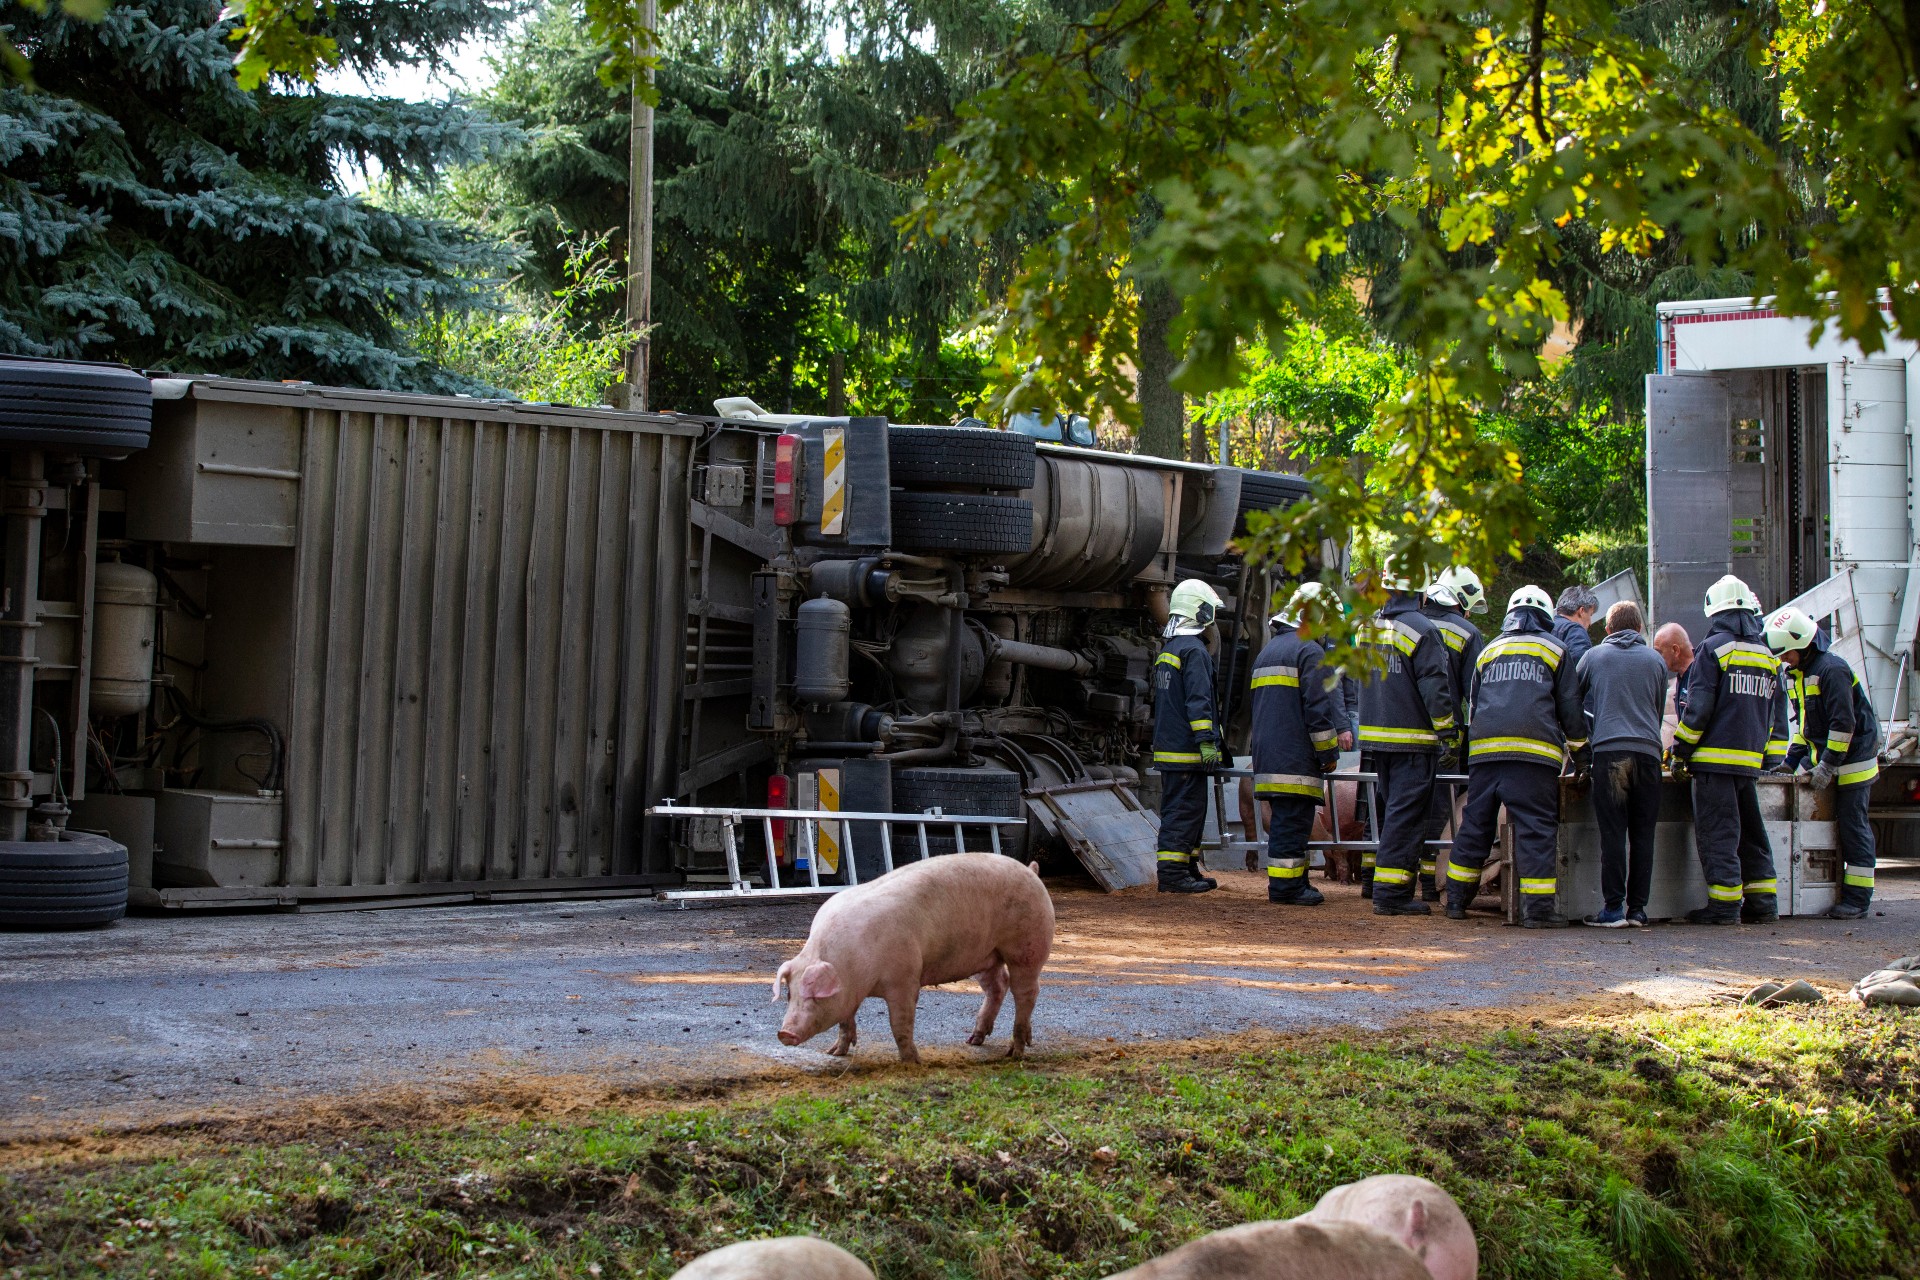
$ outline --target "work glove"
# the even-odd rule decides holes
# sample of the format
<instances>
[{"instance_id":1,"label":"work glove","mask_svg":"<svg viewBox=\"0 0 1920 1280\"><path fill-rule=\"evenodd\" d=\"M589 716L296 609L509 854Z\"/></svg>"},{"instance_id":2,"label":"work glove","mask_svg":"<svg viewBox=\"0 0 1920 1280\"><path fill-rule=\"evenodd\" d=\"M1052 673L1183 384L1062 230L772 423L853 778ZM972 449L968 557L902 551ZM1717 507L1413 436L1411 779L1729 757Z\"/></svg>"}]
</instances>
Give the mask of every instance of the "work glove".
<instances>
[{"instance_id":1,"label":"work glove","mask_svg":"<svg viewBox=\"0 0 1920 1280\"><path fill-rule=\"evenodd\" d=\"M1824 790L1834 785L1837 775L1837 769L1830 761L1822 760L1813 767L1808 776L1810 785L1816 790Z\"/></svg>"},{"instance_id":2,"label":"work glove","mask_svg":"<svg viewBox=\"0 0 1920 1280\"><path fill-rule=\"evenodd\" d=\"M1690 770L1687 758L1677 753L1673 753L1669 758L1669 767L1671 776L1677 781L1686 782L1691 776Z\"/></svg>"},{"instance_id":3,"label":"work glove","mask_svg":"<svg viewBox=\"0 0 1920 1280\"><path fill-rule=\"evenodd\" d=\"M1199 748L1199 753L1202 763L1209 767L1217 767L1222 761L1222 754L1217 744L1210 742L1203 742Z\"/></svg>"},{"instance_id":4,"label":"work glove","mask_svg":"<svg viewBox=\"0 0 1920 1280\"><path fill-rule=\"evenodd\" d=\"M1780 763L1765 770L1769 775L1780 776L1790 776L1797 772L1796 766L1788 763Z\"/></svg>"},{"instance_id":5,"label":"work glove","mask_svg":"<svg viewBox=\"0 0 1920 1280\"><path fill-rule=\"evenodd\" d=\"M1592 756L1591 749L1583 747L1573 752L1571 758L1572 776L1576 782L1584 782L1590 778L1592 770Z\"/></svg>"},{"instance_id":6,"label":"work glove","mask_svg":"<svg viewBox=\"0 0 1920 1280\"><path fill-rule=\"evenodd\" d=\"M1337 771L1339 764L1337 755L1320 756L1319 766L1323 774L1331 774Z\"/></svg>"}]
</instances>

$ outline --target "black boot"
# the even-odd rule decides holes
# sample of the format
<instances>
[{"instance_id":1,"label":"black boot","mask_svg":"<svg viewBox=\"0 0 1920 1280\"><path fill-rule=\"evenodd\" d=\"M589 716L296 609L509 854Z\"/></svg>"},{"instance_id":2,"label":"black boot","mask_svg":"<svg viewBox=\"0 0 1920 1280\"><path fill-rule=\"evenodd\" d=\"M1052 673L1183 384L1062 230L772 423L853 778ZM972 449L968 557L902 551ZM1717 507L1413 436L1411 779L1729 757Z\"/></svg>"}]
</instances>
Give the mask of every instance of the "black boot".
<instances>
[{"instance_id":1,"label":"black boot","mask_svg":"<svg viewBox=\"0 0 1920 1280\"><path fill-rule=\"evenodd\" d=\"M1435 874L1431 872L1422 872L1419 877L1420 896L1423 901L1431 903L1441 901L1441 896L1437 883Z\"/></svg>"},{"instance_id":2,"label":"black boot","mask_svg":"<svg viewBox=\"0 0 1920 1280\"><path fill-rule=\"evenodd\" d=\"M1447 887L1445 914L1448 919L1464 921L1467 917L1467 908L1477 890L1477 886L1469 886L1461 882L1450 881Z\"/></svg>"},{"instance_id":3,"label":"black boot","mask_svg":"<svg viewBox=\"0 0 1920 1280\"><path fill-rule=\"evenodd\" d=\"M1704 907L1688 912L1685 918L1685 923L1699 925L1735 925L1741 923L1742 908L1740 904L1714 902Z\"/></svg>"},{"instance_id":4,"label":"black boot","mask_svg":"<svg viewBox=\"0 0 1920 1280\"><path fill-rule=\"evenodd\" d=\"M1524 929L1559 929L1569 927L1571 922L1555 912L1550 904L1542 909L1535 909L1524 914L1520 923Z\"/></svg>"},{"instance_id":5,"label":"black boot","mask_svg":"<svg viewBox=\"0 0 1920 1280\"><path fill-rule=\"evenodd\" d=\"M1360 883L1361 887L1360 896L1364 899L1372 899L1374 895L1374 873L1372 868L1363 868L1360 874Z\"/></svg>"},{"instance_id":6,"label":"black boot","mask_svg":"<svg viewBox=\"0 0 1920 1280\"><path fill-rule=\"evenodd\" d=\"M1842 920L1860 919L1867 915L1870 907L1872 890L1847 885L1843 890L1841 897L1827 913L1828 918Z\"/></svg>"},{"instance_id":7,"label":"black boot","mask_svg":"<svg viewBox=\"0 0 1920 1280\"><path fill-rule=\"evenodd\" d=\"M1766 924L1778 921L1777 895L1772 893L1745 895L1740 914L1741 922L1747 924Z\"/></svg>"},{"instance_id":8,"label":"black boot","mask_svg":"<svg viewBox=\"0 0 1920 1280\"><path fill-rule=\"evenodd\" d=\"M1209 892L1216 887L1215 883L1199 876L1194 872L1191 862L1161 862L1158 868L1158 892L1190 894Z\"/></svg>"},{"instance_id":9,"label":"black boot","mask_svg":"<svg viewBox=\"0 0 1920 1280\"><path fill-rule=\"evenodd\" d=\"M1374 898L1373 913L1377 916L1426 916L1431 914L1431 907L1423 901L1416 901L1410 896L1402 898L1392 898L1381 895Z\"/></svg>"},{"instance_id":10,"label":"black boot","mask_svg":"<svg viewBox=\"0 0 1920 1280\"><path fill-rule=\"evenodd\" d=\"M1289 880L1269 878L1269 903L1306 906L1321 905L1325 900L1323 893L1302 877Z\"/></svg>"},{"instance_id":11,"label":"black boot","mask_svg":"<svg viewBox=\"0 0 1920 1280\"><path fill-rule=\"evenodd\" d=\"M1208 889L1217 888L1218 884L1216 879L1204 874L1204 865L1199 854L1194 854L1191 859L1189 866L1190 874L1196 879L1204 883Z\"/></svg>"}]
</instances>

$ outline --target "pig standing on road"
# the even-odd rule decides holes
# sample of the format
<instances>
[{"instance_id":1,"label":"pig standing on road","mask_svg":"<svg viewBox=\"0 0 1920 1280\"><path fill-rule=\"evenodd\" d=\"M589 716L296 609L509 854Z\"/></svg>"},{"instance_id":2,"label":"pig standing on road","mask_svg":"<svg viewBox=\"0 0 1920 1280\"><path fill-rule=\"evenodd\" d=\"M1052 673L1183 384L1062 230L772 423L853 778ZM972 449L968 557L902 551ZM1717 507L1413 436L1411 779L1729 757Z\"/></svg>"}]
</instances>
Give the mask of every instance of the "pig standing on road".
<instances>
[{"instance_id":1,"label":"pig standing on road","mask_svg":"<svg viewBox=\"0 0 1920 1280\"><path fill-rule=\"evenodd\" d=\"M919 988L975 977L986 995L968 1043L982 1045L992 1030L1003 999L1011 989L1016 1011L1009 1057L1021 1057L1032 1038L1031 1017L1042 969L1050 953L1054 931L1053 904L1038 875L1038 866L991 853L956 853L909 864L875 880L833 895L816 915L803 951L779 967L773 985L775 1004L788 987L788 1008L777 1038L794 1047L836 1024L841 1034L828 1053L844 1057L856 1043L855 1019L861 1002L870 995L884 998L901 1061L919 1062L913 1036Z\"/></svg>"}]
</instances>

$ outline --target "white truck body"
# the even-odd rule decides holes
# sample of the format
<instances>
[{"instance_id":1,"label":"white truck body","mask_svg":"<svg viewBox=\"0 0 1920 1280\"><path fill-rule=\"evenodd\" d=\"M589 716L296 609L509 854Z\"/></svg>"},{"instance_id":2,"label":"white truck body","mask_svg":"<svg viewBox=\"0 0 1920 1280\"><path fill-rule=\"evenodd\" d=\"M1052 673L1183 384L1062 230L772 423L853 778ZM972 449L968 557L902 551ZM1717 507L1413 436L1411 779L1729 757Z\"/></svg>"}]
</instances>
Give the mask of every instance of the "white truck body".
<instances>
[{"instance_id":1,"label":"white truck body","mask_svg":"<svg viewBox=\"0 0 1920 1280\"><path fill-rule=\"evenodd\" d=\"M1681 621L1698 638L1706 625L1701 600L1706 586L1727 571L1746 578L1769 609L1795 601L1822 619L1864 680L1896 753L1909 715L1914 639L1920 620L1915 479L1920 472L1916 415L1920 415L1920 344L1901 338L1871 356L1829 329L1816 341L1810 321L1778 315L1764 300L1720 299L1658 306L1658 370L1646 382L1650 603L1656 621Z\"/></svg>"}]
</instances>

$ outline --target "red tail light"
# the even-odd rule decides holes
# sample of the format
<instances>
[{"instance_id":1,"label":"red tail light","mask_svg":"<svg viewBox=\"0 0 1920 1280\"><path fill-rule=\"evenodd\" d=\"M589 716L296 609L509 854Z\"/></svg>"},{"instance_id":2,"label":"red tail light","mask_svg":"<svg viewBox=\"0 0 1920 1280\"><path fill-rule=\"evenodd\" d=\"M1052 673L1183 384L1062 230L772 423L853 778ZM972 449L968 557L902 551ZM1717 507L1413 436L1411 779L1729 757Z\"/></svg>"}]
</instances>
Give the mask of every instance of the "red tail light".
<instances>
[{"instance_id":1,"label":"red tail light","mask_svg":"<svg viewBox=\"0 0 1920 1280\"><path fill-rule=\"evenodd\" d=\"M776 773L769 776L767 787L767 809L785 809L791 807L790 779L785 775ZM784 847L787 823L783 820L771 820L772 838L776 844Z\"/></svg>"},{"instance_id":2,"label":"red tail light","mask_svg":"<svg viewBox=\"0 0 1920 1280\"><path fill-rule=\"evenodd\" d=\"M775 523L782 526L790 526L795 520L794 491L795 471L801 438L794 434L781 434L776 441L773 511Z\"/></svg>"}]
</instances>

